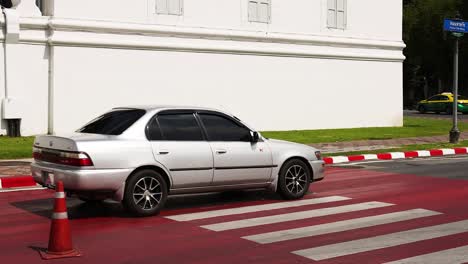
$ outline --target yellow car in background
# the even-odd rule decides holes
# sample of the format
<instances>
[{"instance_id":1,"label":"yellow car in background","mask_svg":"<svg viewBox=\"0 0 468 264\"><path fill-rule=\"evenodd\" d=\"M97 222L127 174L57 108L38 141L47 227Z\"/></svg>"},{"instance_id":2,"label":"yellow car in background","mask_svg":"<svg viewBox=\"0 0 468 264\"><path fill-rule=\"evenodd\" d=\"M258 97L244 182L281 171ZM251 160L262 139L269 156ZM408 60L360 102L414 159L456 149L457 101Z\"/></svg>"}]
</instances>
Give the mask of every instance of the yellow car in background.
<instances>
[{"instance_id":1,"label":"yellow car in background","mask_svg":"<svg viewBox=\"0 0 468 264\"><path fill-rule=\"evenodd\" d=\"M438 94L433 96L428 99L420 101L418 104L417 108L420 113L432 112L439 113L444 112L448 114L452 114L453 110L453 105L454 97L452 93L444 93ZM468 97L458 95L458 112L468 113Z\"/></svg>"}]
</instances>

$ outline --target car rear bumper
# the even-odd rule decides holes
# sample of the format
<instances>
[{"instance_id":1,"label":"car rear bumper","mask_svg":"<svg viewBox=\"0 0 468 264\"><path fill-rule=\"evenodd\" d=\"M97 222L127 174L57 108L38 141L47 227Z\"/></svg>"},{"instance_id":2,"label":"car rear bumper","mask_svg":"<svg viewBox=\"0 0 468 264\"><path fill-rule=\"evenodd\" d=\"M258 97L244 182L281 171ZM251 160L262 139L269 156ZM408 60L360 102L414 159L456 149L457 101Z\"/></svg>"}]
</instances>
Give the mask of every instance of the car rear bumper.
<instances>
[{"instance_id":1,"label":"car rear bumper","mask_svg":"<svg viewBox=\"0 0 468 264\"><path fill-rule=\"evenodd\" d=\"M65 189L79 191L92 191L96 190L115 191L119 190L123 185L126 179L132 170L128 169L73 169L57 168L50 166L39 164L34 161L31 165L32 176L38 184L48 187L46 182L51 174L53 179L51 183L52 185L58 181L62 181L64 185Z\"/></svg>"},{"instance_id":2,"label":"car rear bumper","mask_svg":"<svg viewBox=\"0 0 468 264\"><path fill-rule=\"evenodd\" d=\"M323 180L324 176L324 170L325 162L322 160L318 160L314 161L309 161L309 163L313 171L313 177L312 181L318 181Z\"/></svg>"}]
</instances>

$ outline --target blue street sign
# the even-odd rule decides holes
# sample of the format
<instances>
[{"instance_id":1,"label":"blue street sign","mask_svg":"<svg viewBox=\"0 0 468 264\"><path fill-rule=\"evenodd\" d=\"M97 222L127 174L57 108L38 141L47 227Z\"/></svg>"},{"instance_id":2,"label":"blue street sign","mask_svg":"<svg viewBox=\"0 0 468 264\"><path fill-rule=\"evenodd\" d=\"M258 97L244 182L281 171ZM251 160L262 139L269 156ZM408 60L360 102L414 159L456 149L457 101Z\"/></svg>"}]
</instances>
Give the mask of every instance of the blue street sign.
<instances>
[{"instance_id":1,"label":"blue street sign","mask_svg":"<svg viewBox=\"0 0 468 264\"><path fill-rule=\"evenodd\" d=\"M468 33L468 21L459 20L445 19L444 22L444 31L454 32L461 33Z\"/></svg>"}]
</instances>

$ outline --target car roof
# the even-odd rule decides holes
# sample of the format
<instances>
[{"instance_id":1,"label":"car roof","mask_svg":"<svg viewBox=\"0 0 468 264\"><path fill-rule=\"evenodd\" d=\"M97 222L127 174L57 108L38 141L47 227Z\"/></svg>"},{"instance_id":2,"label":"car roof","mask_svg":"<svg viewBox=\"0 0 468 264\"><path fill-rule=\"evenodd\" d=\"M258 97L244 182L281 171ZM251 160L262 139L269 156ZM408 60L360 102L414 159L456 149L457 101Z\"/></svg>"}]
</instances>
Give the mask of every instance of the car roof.
<instances>
[{"instance_id":1,"label":"car roof","mask_svg":"<svg viewBox=\"0 0 468 264\"><path fill-rule=\"evenodd\" d=\"M231 113L229 112L214 108L206 107L195 106L179 105L134 105L132 106L116 107L112 109L139 109L147 111L148 112L146 113L151 115L160 111L167 110L196 110L213 111L225 114L239 121L244 125L250 129L254 131L255 131L251 126L243 121L242 121L237 117Z\"/></svg>"},{"instance_id":2,"label":"car roof","mask_svg":"<svg viewBox=\"0 0 468 264\"><path fill-rule=\"evenodd\" d=\"M112 109L141 109L146 111L149 113L155 113L164 110L196 110L213 111L222 113L235 118L239 119L232 114L232 113L222 110L214 108L197 106L179 105L134 105L132 106L116 107Z\"/></svg>"},{"instance_id":3,"label":"car roof","mask_svg":"<svg viewBox=\"0 0 468 264\"><path fill-rule=\"evenodd\" d=\"M132 106L116 107L112 109L140 109L149 111L158 110L185 110L202 110L215 111L224 112L224 111L217 109L205 107L195 106L174 105L134 105Z\"/></svg>"}]
</instances>

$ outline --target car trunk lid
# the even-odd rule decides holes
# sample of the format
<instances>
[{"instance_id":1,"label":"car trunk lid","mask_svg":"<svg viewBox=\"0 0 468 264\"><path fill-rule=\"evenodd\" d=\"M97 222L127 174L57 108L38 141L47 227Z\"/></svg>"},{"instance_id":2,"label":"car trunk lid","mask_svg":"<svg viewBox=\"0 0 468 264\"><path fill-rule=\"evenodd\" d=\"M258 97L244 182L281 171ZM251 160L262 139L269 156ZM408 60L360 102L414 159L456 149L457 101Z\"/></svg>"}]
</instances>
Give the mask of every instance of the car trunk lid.
<instances>
[{"instance_id":1,"label":"car trunk lid","mask_svg":"<svg viewBox=\"0 0 468 264\"><path fill-rule=\"evenodd\" d=\"M72 139L68 137L58 136L47 135L43 135L41 136L36 136L34 143L35 148L36 147L45 148L55 150L74 151L78 151L77 145L75 141Z\"/></svg>"},{"instance_id":2,"label":"car trunk lid","mask_svg":"<svg viewBox=\"0 0 468 264\"><path fill-rule=\"evenodd\" d=\"M76 133L68 135L47 135L37 136L34 143L33 156L36 161L40 161L64 165L81 167L88 166L93 166L91 159L84 149L80 148L80 142L99 141L115 137L116 136L101 135L95 134Z\"/></svg>"}]
</instances>

